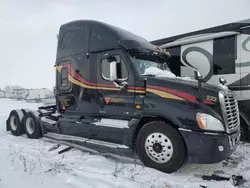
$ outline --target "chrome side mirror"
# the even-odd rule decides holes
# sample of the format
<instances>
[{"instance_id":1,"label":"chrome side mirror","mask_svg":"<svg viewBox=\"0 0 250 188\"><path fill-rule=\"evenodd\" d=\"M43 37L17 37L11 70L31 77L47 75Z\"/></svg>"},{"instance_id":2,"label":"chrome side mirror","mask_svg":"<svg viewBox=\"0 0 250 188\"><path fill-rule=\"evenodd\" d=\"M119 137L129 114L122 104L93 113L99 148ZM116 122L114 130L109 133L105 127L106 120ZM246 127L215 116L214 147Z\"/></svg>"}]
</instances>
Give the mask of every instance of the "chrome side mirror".
<instances>
[{"instance_id":1,"label":"chrome side mirror","mask_svg":"<svg viewBox=\"0 0 250 188\"><path fill-rule=\"evenodd\" d=\"M110 81L114 81L117 80L117 62L116 61L112 61L111 63L110 61Z\"/></svg>"},{"instance_id":2,"label":"chrome side mirror","mask_svg":"<svg viewBox=\"0 0 250 188\"><path fill-rule=\"evenodd\" d=\"M194 78L197 80L202 80L202 76L200 72L196 70L194 72Z\"/></svg>"}]
</instances>

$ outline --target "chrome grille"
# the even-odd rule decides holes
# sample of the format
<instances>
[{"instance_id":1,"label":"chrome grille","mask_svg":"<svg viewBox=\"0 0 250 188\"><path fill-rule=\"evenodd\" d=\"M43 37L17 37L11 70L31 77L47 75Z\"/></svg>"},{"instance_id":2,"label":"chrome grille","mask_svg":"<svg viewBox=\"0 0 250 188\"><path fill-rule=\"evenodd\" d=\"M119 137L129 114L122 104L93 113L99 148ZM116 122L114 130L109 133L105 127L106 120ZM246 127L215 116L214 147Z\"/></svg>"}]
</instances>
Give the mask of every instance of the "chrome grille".
<instances>
[{"instance_id":1,"label":"chrome grille","mask_svg":"<svg viewBox=\"0 0 250 188\"><path fill-rule=\"evenodd\" d=\"M231 133L239 129L240 120L239 118L239 114L238 103L236 99L236 95L232 91L229 91L225 92L220 92L220 96L219 96L222 109L222 112L226 127L226 131L229 133Z\"/></svg>"}]
</instances>

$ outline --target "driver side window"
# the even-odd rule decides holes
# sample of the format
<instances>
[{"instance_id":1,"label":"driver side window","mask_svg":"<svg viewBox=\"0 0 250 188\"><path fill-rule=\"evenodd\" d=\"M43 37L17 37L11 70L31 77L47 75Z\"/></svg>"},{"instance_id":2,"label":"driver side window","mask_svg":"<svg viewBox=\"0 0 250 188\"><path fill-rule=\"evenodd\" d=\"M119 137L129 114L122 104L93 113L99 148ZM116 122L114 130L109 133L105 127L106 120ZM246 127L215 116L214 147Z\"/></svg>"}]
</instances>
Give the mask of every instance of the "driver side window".
<instances>
[{"instance_id":1,"label":"driver side window","mask_svg":"<svg viewBox=\"0 0 250 188\"><path fill-rule=\"evenodd\" d=\"M109 80L110 78L110 63L115 60L117 63L117 75L118 79L126 80L128 77L128 72L127 68L123 59L120 55L113 55L103 59L101 61L101 72L103 79Z\"/></svg>"}]
</instances>

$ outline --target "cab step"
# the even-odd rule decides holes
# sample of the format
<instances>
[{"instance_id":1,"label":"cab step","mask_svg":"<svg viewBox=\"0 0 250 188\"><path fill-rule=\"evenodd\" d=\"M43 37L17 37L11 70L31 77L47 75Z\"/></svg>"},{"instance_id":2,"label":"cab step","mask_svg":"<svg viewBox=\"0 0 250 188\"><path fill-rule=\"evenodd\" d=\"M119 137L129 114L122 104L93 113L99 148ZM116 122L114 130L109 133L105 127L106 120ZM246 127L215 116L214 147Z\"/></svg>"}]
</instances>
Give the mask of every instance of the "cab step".
<instances>
[{"instance_id":1,"label":"cab step","mask_svg":"<svg viewBox=\"0 0 250 188\"><path fill-rule=\"evenodd\" d=\"M49 133L44 134L44 137L52 139L57 141L61 141L66 142L72 146L72 144L76 144L76 145L85 147L91 149L95 150L101 153L109 153L125 157L133 158L133 159L137 158L132 150L128 147L127 146L109 142L91 139L86 138L82 137L68 135L53 133L47 132Z\"/></svg>"}]
</instances>

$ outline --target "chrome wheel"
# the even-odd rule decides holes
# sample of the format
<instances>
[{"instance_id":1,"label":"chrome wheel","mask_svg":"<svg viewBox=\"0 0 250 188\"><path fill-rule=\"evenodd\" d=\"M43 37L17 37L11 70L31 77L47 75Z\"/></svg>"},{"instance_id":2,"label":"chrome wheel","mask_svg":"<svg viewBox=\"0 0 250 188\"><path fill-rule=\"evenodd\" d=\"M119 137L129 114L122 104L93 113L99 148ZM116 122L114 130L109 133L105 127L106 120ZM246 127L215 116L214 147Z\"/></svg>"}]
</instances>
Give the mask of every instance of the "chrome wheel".
<instances>
[{"instance_id":1,"label":"chrome wheel","mask_svg":"<svg viewBox=\"0 0 250 188\"><path fill-rule=\"evenodd\" d=\"M157 133L153 133L148 136L145 141L145 149L147 154L150 159L157 163L164 163L168 162L171 158L173 154L173 147L172 143L168 137L162 133L156 132Z\"/></svg>"},{"instance_id":2,"label":"chrome wheel","mask_svg":"<svg viewBox=\"0 0 250 188\"><path fill-rule=\"evenodd\" d=\"M33 119L34 118L28 117L26 120L26 124L25 124L27 132L30 134L33 134L35 129L35 123Z\"/></svg>"},{"instance_id":3,"label":"chrome wheel","mask_svg":"<svg viewBox=\"0 0 250 188\"><path fill-rule=\"evenodd\" d=\"M18 124L18 120L16 116L12 115L10 119L10 124L11 128L13 131L17 130Z\"/></svg>"}]
</instances>

